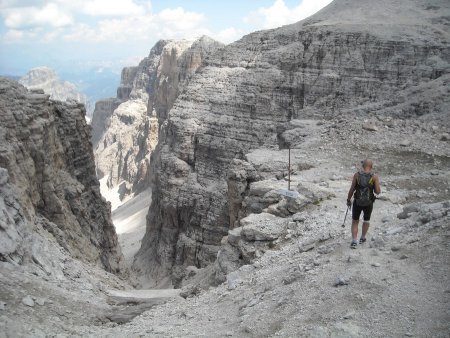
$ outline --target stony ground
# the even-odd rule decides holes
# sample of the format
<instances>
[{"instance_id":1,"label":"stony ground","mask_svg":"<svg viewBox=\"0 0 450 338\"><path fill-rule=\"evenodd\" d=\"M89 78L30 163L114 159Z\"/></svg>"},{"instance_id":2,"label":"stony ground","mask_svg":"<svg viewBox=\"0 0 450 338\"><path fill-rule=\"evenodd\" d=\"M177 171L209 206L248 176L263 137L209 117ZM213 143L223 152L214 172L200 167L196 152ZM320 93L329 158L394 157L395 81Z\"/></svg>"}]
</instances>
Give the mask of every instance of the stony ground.
<instances>
[{"instance_id":1,"label":"stony ground","mask_svg":"<svg viewBox=\"0 0 450 338\"><path fill-rule=\"evenodd\" d=\"M8 263L1 263L1 337L30 336L155 337L392 337L404 336L425 337L448 337L450 333L450 248L449 244L450 204L449 198L450 162L448 143L442 135L449 131L445 123L437 123L436 128L429 121L395 121L397 125L388 130L378 118L370 121L356 117L350 121L311 119L303 122L307 135L292 150L293 163L309 163L312 168L294 173L292 180L328 197L302 211L298 222L286 217L288 226L271 248L253 262L228 275L226 283L184 297L177 297L164 304L155 306L139 315L145 308L131 304L113 305L107 303L106 289L128 289L128 285L107 274L95 275L90 272L98 270L71 261L69 272L57 282L51 278L47 281L29 271L13 269ZM356 165L363 157L371 157L375 163L375 171L381 175L383 193L376 204L367 242L354 250L350 249L350 216L343 227L346 194ZM248 156L255 158L264 154L273 161L287 159L287 150L259 150ZM129 322L120 325L113 321L114 314L129 314L138 316ZM413 123L422 131L411 137L408 131ZM23 298L29 295L35 298L32 308ZM363 131L371 123L377 126L376 131ZM20 288L11 288L18 283Z\"/></svg>"},{"instance_id":2,"label":"stony ground","mask_svg":"<svg viewBox=\"0 0 450 338\"><path fill-rule=\"evenodd\" d=\"M442 137L446 125L433 126L414 121L400 123L391 129L384 128L382 123L356 118L351 121L302 121L308 128L307 137L292 150L293 163L310 163L314 168L297 172L292 178L295 184L301 183L316 192L326 192L329 197L304 211L304 222L293 223L272 249L253 262L228 275L226 283L186 299L178 298L142 314L129 323L118 327L90 331L91 336L221 337L225 336L248 337L386 337L390 336L447 337L450 333L450 293L449 200L450 162L447 142ZM377 201L367 242L354 250L350 249L350 216L343 227L346 194L357 162L366 156L375 160L375 171L381 175L383 193ZM287 159L287 151L257 151L251 156L256 157L264 153L273 161ZM428 125L430 132L425 131L411 139L408 132L411 122L423 128ZM375 125L377 130L369 131L361 128ZM365 137L362 142L355 136Z\"/></svg>"}]
</instances>

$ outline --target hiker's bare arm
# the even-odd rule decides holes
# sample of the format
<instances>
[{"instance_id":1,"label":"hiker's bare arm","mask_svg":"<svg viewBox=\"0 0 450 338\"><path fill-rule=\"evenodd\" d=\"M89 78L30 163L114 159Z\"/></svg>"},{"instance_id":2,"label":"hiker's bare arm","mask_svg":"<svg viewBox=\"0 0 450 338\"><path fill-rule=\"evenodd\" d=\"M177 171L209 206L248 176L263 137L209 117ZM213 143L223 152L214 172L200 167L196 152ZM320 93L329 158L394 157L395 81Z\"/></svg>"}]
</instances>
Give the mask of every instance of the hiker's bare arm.
<instances>
[{"instance_id":1,"label":"hiker's bare arm","mask_svg":"<svg viewBox=\"0 0 450 338\"><path fill-rule=\"evenodd\" d=\"M376 195L377 193L377 195L381 193L380 180L378 175L374 175L374 191Z\"/></svg>"},{"instance_id":2,"label":"hiker's bare arm","mask_svg":"<svg viewBox=\"0 0 450 338\"><path fill-rule=\"evenodd\" d=\"M350 188L348 194L347 200L351 200L351 199L356 188L357 181L357 177L356 174L357 176L356 172L353 177L352 183Z\"/></svg>"}]
</instances>

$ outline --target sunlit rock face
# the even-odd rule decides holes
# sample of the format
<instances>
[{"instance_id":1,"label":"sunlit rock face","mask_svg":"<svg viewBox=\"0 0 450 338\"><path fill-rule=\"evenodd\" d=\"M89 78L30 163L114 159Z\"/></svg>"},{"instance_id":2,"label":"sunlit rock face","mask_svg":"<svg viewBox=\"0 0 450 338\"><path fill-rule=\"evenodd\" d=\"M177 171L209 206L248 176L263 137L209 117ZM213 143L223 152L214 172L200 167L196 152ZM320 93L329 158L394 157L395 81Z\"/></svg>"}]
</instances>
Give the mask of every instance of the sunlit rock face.
<instances>
[{"instance_id":1,"label":"sunlit rock face","mask_svg":"<svg viewBox=\"0 0 450 338\"><path fill-rule=\"evenodd\" d=\"M97 121L108 120L98 129L105 128L103 135L98 139L95 151L96 157L97 173L100 178L108 176L107 181L109 188L123 183L125 192L137 193L149 187L150 156L158 141L159 124L166 120L169 112L175 100L197 70L205 56L223 45L207 37L203 37L197 40L161 40L152 49L149 55L136 67L128 67L123 69L121 83L117 91L117 99L105 101L98 106L99 116L105 116L97 119L94 113L93 126L97 125ZM107 113L118 101L120 102L110 115ZM103 104L108 109L102 109Z\"/></svg>"}]
</instances>

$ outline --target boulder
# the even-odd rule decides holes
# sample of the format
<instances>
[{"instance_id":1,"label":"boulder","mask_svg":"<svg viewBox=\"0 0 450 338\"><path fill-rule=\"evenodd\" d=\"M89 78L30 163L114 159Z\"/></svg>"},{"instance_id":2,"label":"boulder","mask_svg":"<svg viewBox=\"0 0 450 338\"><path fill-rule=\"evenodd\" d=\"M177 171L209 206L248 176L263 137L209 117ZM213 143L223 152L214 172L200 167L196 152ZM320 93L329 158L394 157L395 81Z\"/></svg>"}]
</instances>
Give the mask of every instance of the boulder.
<instances>
[{"instance_id":1,"label":"boulder","mask_svg":"<svg viewBox=\"0 0 450 338\"><path fill-rule=\"evenodd\" d=\"M283 233L286 230L287 224L286 220L267 213L263 213L259 214L253 214L241 220L240 222L242 226L242 237L247 241L272 241L278 239Z\"/></svg>"},{"instance_id":2,"label":"boulder","mask_svg":"<svg viewBox=\"0 0 450 338\"><path fill-rule=\"evenodd\" d=\"M364 130L371 131L378 131L378 127L374 124L370 123L366 123L365 124L364 123L362 127Z\"/></svg>"},{"instance_id":3,"label":"boulder","mask_svg":"<svg viewBox=\"0 0 450 338\"><path fill-rule=\"evenodd\" d=\"M443 141L450 141L450 134L448 133L442 133L440 136L440 140Z\"/></svg>"},{"instance_id":4,"label":"boulder","mask_svg":"<svg viewBox=\"0 0 450 338\"><path fill-rule=\"evenodd\" d=\"M405 140L401 141L399 145L403 147L409 147L411 145L411 141L409 140Z\"/></svg>"},{"instance_id":5,"label":"boulder","mask_svg":"<svg viewBox=\"0 0 450 338\"><path fill-rule=\"evenodd\" d=\"M27 306L30 307L34 307L35 305L35 303L32 297L28 295L22 299L22 303Z\"/></svg>"}]
</instances>

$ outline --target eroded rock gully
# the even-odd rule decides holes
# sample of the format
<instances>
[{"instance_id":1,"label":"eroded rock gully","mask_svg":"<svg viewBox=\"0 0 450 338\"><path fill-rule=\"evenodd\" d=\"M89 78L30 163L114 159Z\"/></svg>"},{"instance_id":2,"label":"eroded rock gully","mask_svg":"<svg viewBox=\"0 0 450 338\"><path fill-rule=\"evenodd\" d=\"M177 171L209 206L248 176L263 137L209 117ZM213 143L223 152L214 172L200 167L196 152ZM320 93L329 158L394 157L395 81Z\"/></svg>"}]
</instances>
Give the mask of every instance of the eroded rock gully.
<instances>
[{"instance_id":1,"label":"eroded rock gully","mask_svg":"<svg viewBox=\"0 0 450 338\"><path fill-rule=\"evenodd\" d=\"M448 45L448 29L443 22L442 11L448 12L448 4L436 0L436 9L428 8L418 1L381 1L380 8L386 6L390 9L383 22L377 10L363 12L363 6L374 7L369 1L357 2L352 10L361 11L361 16L354 15L345 1L335 1L321 12L302 22L277 29L253 33L213 53L191 79L189 85L179 94L167 119L160 127L159 143L152 157L153 200L149 211L146 234L134 265L135 269L157 281L186 266L204 267L215 261L220 247L220 242L245 214L235 210L241 202L230 192L231 182L237 159L246 175L253 170L246 154L257 148L273 149L303 142L305 134L297 119L306 119L371 118L376 114L383 120L383 114L400 117L412 117L425 114L443 114L445 97L439 96L436 101L418 106L413 102L418 94L426 103L427 86L438 91L445 90L445 77L449 70L450 49ZM250 176L242 183L245 187L256 178ZM236 194L246 194L245 189ZM382 25L387 19L389 26Z\"/></svg>"}]
</instances>

